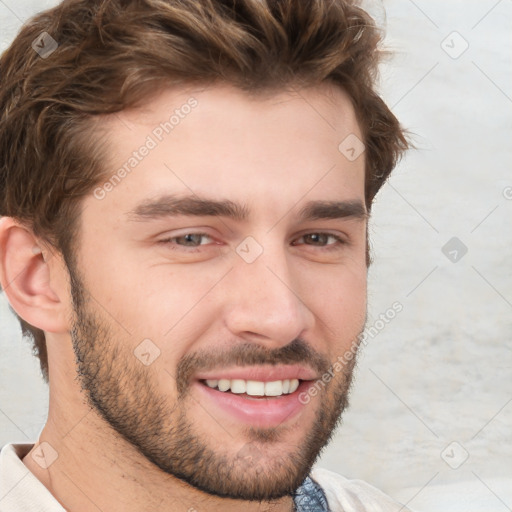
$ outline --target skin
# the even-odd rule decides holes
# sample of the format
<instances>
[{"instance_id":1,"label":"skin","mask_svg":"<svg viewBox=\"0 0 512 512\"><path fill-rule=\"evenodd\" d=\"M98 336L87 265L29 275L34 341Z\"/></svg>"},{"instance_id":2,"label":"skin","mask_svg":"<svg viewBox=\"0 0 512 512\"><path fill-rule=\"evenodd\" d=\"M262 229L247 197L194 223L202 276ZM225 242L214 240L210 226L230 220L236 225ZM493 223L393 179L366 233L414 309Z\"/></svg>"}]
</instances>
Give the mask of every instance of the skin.
<instances>
[{"instance_id":1,"label":"skin","mask_svg":"<svg viewBox=\"0 0 512 512\"><path fill-rule=\"evenodd\" d=\"M364 156L350 162L337 148L350 133L362 138L349 97L339 88L324 85L297 92L283 92L255 99L225 84L208 88L164 90L138 110L126 111L102 120L102 135L110 148L107 166L114 173L172 111L193 96L198 104L125 178L99 200L92 193L84 199L73 267L76 284L73 300L70 272L63 257L11 218L0 219L1 282L11 304L20 316L46 332L50 373L50 404L48 420L35 447L22 461L69 511L97 511L204 510L291 511L291 496L243 502L192 486L159 467L180 451L165 434L182 422L194 436L186 442L192 451L194 440L210 451L211 486L218 485L213 474L228 466L231 489L251 489L249 482L260 480L260 494L299 479L300 459L306 472L334 427L333 418L318 420L332 410L340 414L347 396L352 365L346 365L327 386L295 414L273 427L250 427L219 408L202 393L195 376L208 360L218 373L237 367L280 368L289 361L282 350L297 340L318 359L295 357L316 378L353 345L364 326L366 310L366 218L353 217L299 221L298 212L307 201L364 201ZM135 220L130 213L142 202L165 194L190 195L245 204L250 214L245 221L216 216L182 216ZM147 338L160 354L148 367L134 357L134 350ZM35 462L34 450L45 441L59 456L46 470ZM250 235L264 252L250 264L235 249ZM197 248L177 236L205 233ZM332 237L316 239L303 235L328 232L345 240L341 245ZM183 363L202 353L207 357L185 372ZM156 438L128 439L138 429L157 434ZM139 446L158 448L152 460ZM248 464L238 453L254 449ZM108 422L109 413L121 421L117 428ZM304 446L313 438L308 455Z\"/></svg>"}]
</instances>

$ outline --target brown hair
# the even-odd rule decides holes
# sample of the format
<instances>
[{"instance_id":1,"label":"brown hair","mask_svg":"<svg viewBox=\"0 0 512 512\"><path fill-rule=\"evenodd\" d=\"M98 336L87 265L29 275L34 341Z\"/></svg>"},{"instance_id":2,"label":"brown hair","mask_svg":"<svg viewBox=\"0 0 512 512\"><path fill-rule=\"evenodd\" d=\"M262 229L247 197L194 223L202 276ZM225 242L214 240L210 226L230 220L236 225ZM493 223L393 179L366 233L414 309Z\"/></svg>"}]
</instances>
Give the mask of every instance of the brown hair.
<instances>
[{"instance_id":1,"label":"brown hair","mask_svg":"<svg viewBox=\"0 0 512 512\"><path fill-rule=\"evenodd\" d=\"M211 84L219 81L226 82L252 94L315 85L328 81L344 88L351 97L364 138L366 166L365 192L367 209L408 145L399 123L375 90L381 36L370 15L349 0L66 0L58 6L39 14L26 23L0 60L0 216L10 216L30 227L36 235L47 241L65 256L72 254L72 242L75 238L80 201L109 171L104 168L102 147L91 132L98 115L114 113L140 104L159 87L186 84ZM33 339L33 351L39 357L44 380L48 383L48 364L44 332L20 320L23 334Z\"/></svg>"}]
</instances>

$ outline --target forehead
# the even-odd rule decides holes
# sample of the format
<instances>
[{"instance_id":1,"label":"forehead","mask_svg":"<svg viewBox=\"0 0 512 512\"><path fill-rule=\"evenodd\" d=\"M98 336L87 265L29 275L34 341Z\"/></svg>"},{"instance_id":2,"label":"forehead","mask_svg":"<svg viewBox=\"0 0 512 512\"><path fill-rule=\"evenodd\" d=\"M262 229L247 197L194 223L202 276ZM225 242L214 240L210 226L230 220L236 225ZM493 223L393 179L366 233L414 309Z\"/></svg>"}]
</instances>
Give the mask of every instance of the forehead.
<instances>
[{"instance_id":1,"label":"forehead","mask_svg":"<svg viewBox=\"0 0 512 512\"><path fill-rule=\"evenodd\" d=\"M355 112L348 95L340 87L324 84L313 88L292 90L255 96L226 85L218 85L205 88L175 88L162 91L138 108L107 116L102 124L102 136L107 141L108 151L105 179L100 185L105 193L100 207L132 211L137 203L163 194L196 194L203 197L234 198L252 208L258 205L267 205L273 216L281 209L298 203L303 199L313 200L319 198L325 200L353 199L364 196L364 153L358 159L350 159L339 149L347 138L362 139Z\"/></svg>"},{"instance_id":2,"label":"forehead","mask_svg":"<svg viewBox=\"0 0 512 512\"><path fill-rule=\"evenodd\" d=\"M350 96L342 87L331 82L326 82L305 88L290 85L282 89L263 89L251 91L245 91L223 82L202 86L186 85L161 88L154 94L139 102L138 106L110 115L104 116L105 126L112 128L122 125L126 128L132 123L150 127L156 117L167 118L177 109L184 106L191 98L195 98L200 108L193 107L193 112L201 114L201 120L205 121L212 115L219 118L224 122L230 117L254 121L259 118L263 123L271 118L290 118L294 115L303 119L318 117L334 131L347 124L357 124L355 113Z\"/></svg>"}]
</instances>

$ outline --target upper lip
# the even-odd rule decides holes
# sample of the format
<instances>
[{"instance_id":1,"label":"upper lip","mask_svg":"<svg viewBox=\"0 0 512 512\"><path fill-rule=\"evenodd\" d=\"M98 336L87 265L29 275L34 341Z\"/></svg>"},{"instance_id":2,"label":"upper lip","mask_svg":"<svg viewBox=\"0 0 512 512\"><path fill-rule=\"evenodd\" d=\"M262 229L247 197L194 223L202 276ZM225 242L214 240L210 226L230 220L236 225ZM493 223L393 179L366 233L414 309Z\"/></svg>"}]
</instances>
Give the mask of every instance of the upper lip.
<instances>
[{"instance_id":1,"label":"upper lip","mask_svg":"<svg viewBox=\"0 0 512 512\"><path fill-rule=\"evenodd\" d=\"M253 366L218 369L202 372L198 372L194 377L199 380L217 380L224 379L231 380L236 379L269 382L288 379L309 380L314 380L317 376L316 372L310 368L300 365L283 365L281 366Z\"/></svg>"}]
</instances>

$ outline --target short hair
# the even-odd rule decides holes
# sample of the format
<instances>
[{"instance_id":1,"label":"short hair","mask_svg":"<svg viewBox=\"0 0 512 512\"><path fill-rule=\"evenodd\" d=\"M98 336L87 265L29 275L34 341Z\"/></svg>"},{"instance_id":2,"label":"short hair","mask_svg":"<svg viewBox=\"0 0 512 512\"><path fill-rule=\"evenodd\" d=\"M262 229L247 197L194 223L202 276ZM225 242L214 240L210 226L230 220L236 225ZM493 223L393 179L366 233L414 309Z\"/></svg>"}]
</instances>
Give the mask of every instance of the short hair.
<instances>
[{"instance_id":1,"label":"short hair","mask_svg":"<svg viewBox=\"0 0 512 512\"><path fill-rule=\"evenodd\" d=\"M373 19L353 0L65 0L57 6L37 15L24 25L0 61L0 215L13 217L65 255L72 253L78 223L80 202L108 173L102 147L93 129L99 116L137 107L163 87L186 85L226 83L254 95L317 85L327 82L343 88L352 101L365 143L365 197L368 210L375 196L409 145L404 130L376 91L378 65L383 52L379 47L382 36ZM48 383L48 361L44 332L18 317L25 337L32 338L34 354L39 357L44 380ZM37 46L55 49L51 55L36 52ZM371 262L367 249L367 266Z\"/></svg>"}]
</instances>

